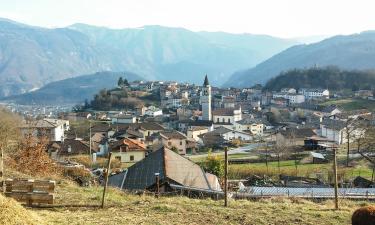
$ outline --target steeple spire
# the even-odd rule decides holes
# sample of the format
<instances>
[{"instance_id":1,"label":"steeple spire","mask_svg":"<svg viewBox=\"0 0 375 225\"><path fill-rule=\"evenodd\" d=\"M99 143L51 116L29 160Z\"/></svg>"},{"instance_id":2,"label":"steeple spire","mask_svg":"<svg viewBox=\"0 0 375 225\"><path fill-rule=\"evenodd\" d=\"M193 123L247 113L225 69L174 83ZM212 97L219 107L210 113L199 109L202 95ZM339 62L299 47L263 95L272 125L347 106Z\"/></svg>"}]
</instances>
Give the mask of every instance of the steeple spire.
<instances>
[{"instance_id":1,"label":"steeple spire","mask_svg":"<svg viewBox=\"0 0 375 225\"><path fill-rule=\"evenodd\" d=\"M202 85L207 86L209 85L209 83L208 79L207 74L206 74L204 82L205 83Z\"/></svg>"}]
</instances>

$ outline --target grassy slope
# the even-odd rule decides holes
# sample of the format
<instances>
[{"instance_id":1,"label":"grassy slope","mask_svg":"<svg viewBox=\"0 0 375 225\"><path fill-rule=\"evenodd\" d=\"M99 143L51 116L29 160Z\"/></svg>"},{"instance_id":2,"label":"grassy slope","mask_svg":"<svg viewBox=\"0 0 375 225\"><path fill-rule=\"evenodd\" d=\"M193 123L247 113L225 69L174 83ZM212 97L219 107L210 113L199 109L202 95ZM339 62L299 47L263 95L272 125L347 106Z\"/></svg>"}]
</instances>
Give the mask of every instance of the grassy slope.
<instances>
[{"instance_id":1,"label":"grassy slope","mask_svg":"<svg viewBox=\"0 0 375 225\"><path fill-rule=\"evenodd\" d=\"M66 208L44 209L32 209L35 213L49 224L67 224L72 225L77 224L104 224L108 225L115 224L255 224L312 224L316 225L323 224L327 225L332 224L350 224L350 217L354 209L368 203L341 201L342 207L340 211L332 211L333 205L331 201L323 203L314 203L303 200L271 199L256 201L230 201L228 209L222 206L223 201L215 201L208 199L189 199L185 197L163 197L156 199L150 196L141 196L126 194L120 191L110 188L106 203L111 206L103 210L95 208ZM63 184L58 185L56 204L99 204L101 195L101 188L80 188L72 184L64 182Z\"/></svg>"},{"instance_id":2,"label":"grassy slope","mask_svg":"<svg viewBox=\"0 0 375 225\"><path fill-rule=\"evenodd\" d=\"M368 100L364 99L342 99L338 100L330 100L323 103L322 104L322 105L327 106L334 104L335 105L342 107L343 109L348 111L362 109L367 109L370 111L375 112L375 101Z\"/></svg>"}]
</instances>

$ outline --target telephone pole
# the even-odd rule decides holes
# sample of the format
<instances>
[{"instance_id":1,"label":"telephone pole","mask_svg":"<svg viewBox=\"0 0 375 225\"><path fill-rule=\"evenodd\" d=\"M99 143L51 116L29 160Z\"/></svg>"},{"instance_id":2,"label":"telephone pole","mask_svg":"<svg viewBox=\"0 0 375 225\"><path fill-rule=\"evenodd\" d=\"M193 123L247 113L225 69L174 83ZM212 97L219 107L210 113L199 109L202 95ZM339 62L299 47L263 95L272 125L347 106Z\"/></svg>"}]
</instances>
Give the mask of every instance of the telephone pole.
<instances>
[{"instance_id":1,"label":"telephone pole","mask_svg":"<svg viewBox=\"0 0 375 225\"><path fill-rule=\"evenodd\" d=\"M225 163L224 180L224 206L227 207L228 205L228 149L229 148L225 147Z\"/></svg>"},{"instance_id":2,"label":"telephone pole","mask_svg":"<svg viewBox=\"0 0 375 225\"><path fill-rule=\"evenodd\" d=\"M337 210L339 209L338 198L338 184L337 167L337 149L336 147L332 147L334 148L332 149L334 154L333 164L334 176L334 186L335 202L335 209Z\"/></svg>"}]
</instances>

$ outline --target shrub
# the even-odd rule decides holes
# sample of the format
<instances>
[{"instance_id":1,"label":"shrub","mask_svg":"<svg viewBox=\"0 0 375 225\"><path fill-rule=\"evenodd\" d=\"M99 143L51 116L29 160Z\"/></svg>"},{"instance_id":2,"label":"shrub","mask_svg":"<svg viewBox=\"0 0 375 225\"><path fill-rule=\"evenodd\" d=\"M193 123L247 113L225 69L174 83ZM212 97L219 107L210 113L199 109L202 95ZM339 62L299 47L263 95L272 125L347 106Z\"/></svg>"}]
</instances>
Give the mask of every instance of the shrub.
<instances>
[{"instance_id":1,"label":"shrub","mask_svg":"<svg viewBox=\"0 0 375 225\"><path fill-rule=\"evenodd\" d=\"M87 186L91 183L92 177L91 173L87 170L83 168L77 167L73 167L69 168L65 168L64 171L64 176L69 177L80 185L83 186Z\"/></svg>"},{"instance_id":2,"label":"shrub","mask_svg":"<svg viewBox=\"0 0 375 225\"><path fill-rule=\"evenodd\" d=\"M204 167L206 171L215 175L220 178L224 176L224 162L217 156L213 156L209 153L205 164Z\"/></svg>"}]
</instances>

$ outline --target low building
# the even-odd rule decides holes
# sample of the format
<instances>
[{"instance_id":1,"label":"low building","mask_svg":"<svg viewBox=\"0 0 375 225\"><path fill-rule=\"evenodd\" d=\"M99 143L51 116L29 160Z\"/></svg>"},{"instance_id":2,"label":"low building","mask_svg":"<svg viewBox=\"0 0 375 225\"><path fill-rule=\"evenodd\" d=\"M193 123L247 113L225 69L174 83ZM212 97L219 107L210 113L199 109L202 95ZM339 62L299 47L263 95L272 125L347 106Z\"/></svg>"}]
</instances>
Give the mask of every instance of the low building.
<instances>
[{"instance_id":1,"label":"low building","mask_svg":"<svg viewBox=\"0 0 375 225\"><path fill-rule=\"evenodd\" d=\"M213 131L208 133L215 134L217 134L221 136L224 140L229 141L236 139L247 141L253 140L253 135L250 134L245 132L232 130L225 127L220 127L216 129Z\"/></svg>"},{"instance_id":2,"label":"low building","mask_svg":"<svg viewBox=\"0 0 375 225\"><path fill-rule=\"evenodd\" d=\"M219 182L216 176L205 172L201 167L193 162L166 148L162 148L150 154L144 159L130 167L125 171L109 177L109 185L125 190L136 191L156 191L156 176L158 176L159 186L160 192L167 192L174 191L176 187L191 188L209 191L221 191Z\"/></svg>"},{"instance_id":3,"label":"low building","mask_svg":"<svg viewBox=\"0 0 375 225\"><path fill-rule=\"evenodd\" d=\"M149 106L151 107L146 108L144 112L144 115L146 115L151 117L162 116L163 114L162 110L154 106Z\"/></svg>"},{"instance_id":4,"label":"low building","mask_svg":"<svg viewBox=\"0 0 375 225\"><path fill-rule=\"evenodd\" d=\"M306 99L312 100L310 99L320 99L318 98L325 99L329 99L329 97L330 93L328 89L314 89L303 88L299 89L298 93L304 95Z\"/></svg>"},{"instance_id":5,"label":"low building","mask_svg":"<svg viewBox=\"0 0 375 225\"><path fill-rule=\"evenodd\" d=\"M59 159L59 158L71 156L76 155L89 155L90 151L89 145L81 140L73 139L66 139L63 141L55 141L51 142L48 146L48 152L51 157L51 158L55 159ZM92 153L96 152L93 149Z\"/></svg>"},{"instance_id":6,"label":"low building","mask_svg":"<svg viewBox=\"0 0 375 225\"><path fill-rule=\"evenodd\" d=\"M224 108L213 110L212 114L213 116L213 122L216 123L233 123L242 119L242 112L241 107L236 107L238 108Z\"/></svg>"},{"instance_id":7,"label":"low building","mask_svg":"<svg viewBox=\"0 0 375 225\"><path fill-rule=\"evenodd\" d=\"M313 129L309 128L300 128L302 129L294 128L287 128L284 130L280 130L276 135L276 144L280 145L281 146L304 146L305 144L305 139L314 136L318 135L317 134Z\"/></svg>"},{"instance_id":8,"label":"low building","mask_svg":"<svg viewBox=\"0 0 375 225\"><path fill-rule=\"evenodd\" d=\"M133 123L137 123L138 121L137 117L133 115L119 114L111 118L112 124L122 124Z\"/></svg>"}]
</instances>

